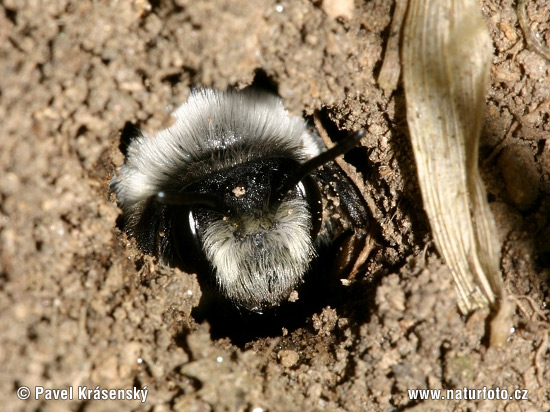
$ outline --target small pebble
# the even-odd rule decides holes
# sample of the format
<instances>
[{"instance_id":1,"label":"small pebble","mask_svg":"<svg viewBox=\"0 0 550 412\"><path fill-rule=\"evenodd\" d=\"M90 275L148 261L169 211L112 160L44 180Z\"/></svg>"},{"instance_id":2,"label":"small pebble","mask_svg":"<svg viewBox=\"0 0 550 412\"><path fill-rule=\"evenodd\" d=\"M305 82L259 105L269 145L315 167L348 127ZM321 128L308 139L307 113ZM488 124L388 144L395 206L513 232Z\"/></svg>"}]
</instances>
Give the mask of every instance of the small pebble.
<instances>
[{"instance_id":1,"label":"small pebble","mask_svg":"<svg viewBox=\"0 0 550 412\"><path fill-rule=\"evenodd\" d=\"M278 358L281 364L285 367L291 367L295 365L298 361L299 359L299 355L296 351L290 350L282 350L278 352Z\"/></svg>"},{"instance_id":2,"label":"small pebble","mask_svg":"<svg viewBox=\"0 0 550 412\"><path fill-rule=\"evenodd\" d=\"M503 149L499 157L498 163L498 167L505 181L506 195L506 201L511 203L521 211L525 211L531 208L536 201L539 195L539 174L536 167L533 151L528 147L523 145L512 145Z\"/></svg>"}]
</instances>

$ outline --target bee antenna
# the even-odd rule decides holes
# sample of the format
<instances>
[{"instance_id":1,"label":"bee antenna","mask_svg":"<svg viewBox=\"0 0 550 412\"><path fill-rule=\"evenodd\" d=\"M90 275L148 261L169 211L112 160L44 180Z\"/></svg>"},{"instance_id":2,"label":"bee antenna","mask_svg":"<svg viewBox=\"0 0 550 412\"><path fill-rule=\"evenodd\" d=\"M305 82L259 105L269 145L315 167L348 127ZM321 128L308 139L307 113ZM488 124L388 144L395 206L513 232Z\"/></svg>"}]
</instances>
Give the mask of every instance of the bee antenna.
<instances>
[{"instance_id":1,"label":"bee antenna","mask_svg":"<svg viewBox=\"0 0 550 412\"><path fill-rule=\"evenodd\" d=\"M277 203L276 206L278 206L286 194L292 189L306 176L321 166L335 159L339 156L354 148L357 144L365 135L365 130L361 129L353 134L337 143L330 149L310 159L298 167L295 172L291 174L283 185L276 199Z\"/></svg>"},{"instance_id":2,"label":"bee antenna","mask_svg":"<svg viewBox=\"0 0 550 412\"><path fill-rule=\"evenodd\" d=\"M169 192L161 191L156 194L155 199L158 202L165 205L182 206L190 206L188 207L197 206L202 207L223 213L225 213L226 209L218 196L206 193L186 192Z\"/></svg>"}]
</instances>

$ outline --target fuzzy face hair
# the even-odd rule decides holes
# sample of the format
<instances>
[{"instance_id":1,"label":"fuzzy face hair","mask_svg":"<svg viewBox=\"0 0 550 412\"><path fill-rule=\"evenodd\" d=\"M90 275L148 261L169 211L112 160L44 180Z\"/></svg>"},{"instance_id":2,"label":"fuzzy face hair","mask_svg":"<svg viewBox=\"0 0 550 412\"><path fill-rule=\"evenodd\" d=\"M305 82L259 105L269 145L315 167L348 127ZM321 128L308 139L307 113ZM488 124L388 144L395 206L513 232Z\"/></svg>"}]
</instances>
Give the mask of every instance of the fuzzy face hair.
<instances>
[{"instance_id":1,"label":"fuzzy face hair","mask_svg":"<svg viewBox=\"0 0 550 412\"><path fill-rule=\"evenodd\" d=\"M283 202L275 212L259 218L249 217L234 219L216 219L206 226L203 236L203 248L207 257L215 269L218 283L222 293L232 301L250 309L275 306L288 297L294 288L298 286L315 253L310 235L311 217L305 199L296 199Z\"/></svg>"},{"instance_id":2,"label":"fuzzy face hair","mask_svg":"<svg viewBox=\"0 0 550 412\"><path fill-rule=\"evenodd\" d=\"M284 197L275 208L271 207L272 186L279 184L277 174L285 173L288 164L301 164L325 150L320 138L309 131L303 118L290 116L277 96L264 92L253 90L223 92L207 89L192 92L187 102L174 111L175 123L152 137L143 134L130 142L125 163L111 182L112 191L116 193L125 223L125 230L136 238L139 246L146 252L157 254L162 261L173 262L175 255L185 261L188 252L179 237L193 236L210 266L216 287L225 298L252 311L276 305L287 298L293 289L301 283L315 253L311 236L312 216L304 187L301 183ZM191 191L218 197L226 209L222 212L202 208L159 204L154 198L161 192L179 193Z\"/></svg>"}]
</instances>

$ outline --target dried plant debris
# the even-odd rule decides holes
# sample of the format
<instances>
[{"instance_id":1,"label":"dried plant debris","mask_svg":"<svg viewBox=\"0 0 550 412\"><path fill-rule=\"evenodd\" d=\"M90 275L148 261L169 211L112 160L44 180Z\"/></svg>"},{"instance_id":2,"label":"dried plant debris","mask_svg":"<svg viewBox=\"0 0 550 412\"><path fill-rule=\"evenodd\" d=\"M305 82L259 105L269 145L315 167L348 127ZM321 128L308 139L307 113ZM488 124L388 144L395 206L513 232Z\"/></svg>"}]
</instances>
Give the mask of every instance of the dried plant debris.
<instances>
[{"instance_id":1,"label":"dried plant debris","mask_svg":"<svg viewBox=\"0 0 550 412\"><path fill-rule=\"evenodd\" d=\"M522 30L524 33L525 37L528 47L539 54L547 60L550 61L550 49L543 44L531 30L527 13L526 6L527 0L519 0L517 8L518 21Z\"/></svg>"},{"instance_id":2,"label":"dried plant debris","mask_svg":"<svg viewBox=\"0 0 550 412\"><path fill-rule=\"evenodd\" d=\"M494 220L489 208L484 187L478 169L478 150L492 53L489 35L481 16L478 3L470 0L452 1L433 1L411 0L404 30L403 65L408 122L418 173L424 206L431 225L436 246L451 269L457 289L461 311L465 313L489 305L505 305L506 297L499 269L498 244ZM492 332L503 336L493 335L499 343L504 340L508 333L499 327Z\"/></svg>"},{"instance_id":3,"label":"dried plant debris","mask_svg":"<svg viewBox=\"0 0 550 412\"><path fill-rule=\"evenodd\" d=\"M387 96L395 90L396 90L400 76L401 70L401 64L399 54L399 49L402 27L408 3L407 0L396 0L396 3L392 18L389 38L384 51L384 60L378 78L378 83Z\"/></svg>"}]
</instances>

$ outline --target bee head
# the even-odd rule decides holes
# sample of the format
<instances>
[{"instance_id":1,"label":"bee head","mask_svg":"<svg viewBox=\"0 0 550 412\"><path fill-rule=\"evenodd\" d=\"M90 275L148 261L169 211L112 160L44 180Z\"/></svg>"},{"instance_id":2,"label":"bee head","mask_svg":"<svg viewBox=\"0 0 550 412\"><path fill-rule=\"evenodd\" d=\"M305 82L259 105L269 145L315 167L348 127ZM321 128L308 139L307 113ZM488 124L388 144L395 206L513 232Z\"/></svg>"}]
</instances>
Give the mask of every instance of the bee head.
<instances>
[{"instance_id":1,"label":"bee head","mask_svg":"<svg viewBox=\"0 0 550 412\"><path fill-rule=\"evenodd\" d=\"M238 305L255 312L280 304L301 283L310 261L314 256L313 240L320 225L321 210L318 189L313 181L305 177L290 190L284 189L289 179L299 170L300 164L292 159L280 157L260 159L237 165L229 169L213 173L193 183L180 192L162 192L157 195L158 200L187 214L187 218L177 220L181 223L174 235L179 236L186 233L195 238L198 247L212 267L216 285L224 296ZM281 196L281 190L286 190L285 194Z\"/></svg>"},{"instance_id":2,"label":"bee head","mask_svg":"<svg viewBox=\"0 0 550 412\"><path fill-rule=\"evenodd\" d=\"M313 244L321 224L322 209L318 187L310 175L317 168L353 147L362 136L361 132L304 163L284 157L271 157L254 160L236 165L228 169L214 172L177 191L159 192L156 197L157 201L177 210L180 215L187 215L177 220L180 224L172 236L192 236L212 268L216 284L222 294L232 302L249 310L259 312L266 308L275 306L286 300L292 291L301 283L315 253Z\"/></svg>"}]
</instances>

